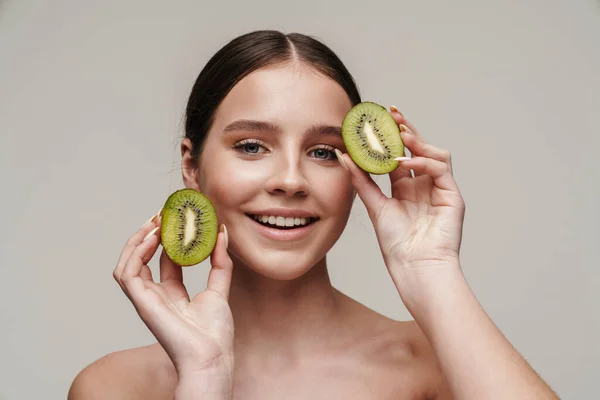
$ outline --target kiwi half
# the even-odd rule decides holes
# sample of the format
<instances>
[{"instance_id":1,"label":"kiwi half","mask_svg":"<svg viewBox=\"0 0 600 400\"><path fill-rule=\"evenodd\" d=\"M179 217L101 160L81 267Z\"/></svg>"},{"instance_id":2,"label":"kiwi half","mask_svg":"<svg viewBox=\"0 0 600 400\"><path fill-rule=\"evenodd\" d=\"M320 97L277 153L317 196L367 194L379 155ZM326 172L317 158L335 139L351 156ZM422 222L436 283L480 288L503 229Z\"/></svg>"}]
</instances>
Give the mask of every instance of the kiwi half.
<instances>
[{"instance_id":1,"label":"kiwi half","mask_svg":"<svg viewBox=\"0 0 600 400\"><path fill-rule=\"evenodd\" d=\"M393 159L404 156L404 145L401 139L399 127L385 107L373 102L363 102L354 106L346 115L342 124L342 136L348 153L354 162L362 169L373 174L387 174L398 167L398 162Z\"/></svg>"},{"instance_id":2,"label":"kiwi half","mask_svg":"<svg viewBox=\"0 0 600 400\"><path fill-rule=\"evenodd\" d=\"M181 266L190 266L200 263L210 255L215 247L218 231L216 212L212 203L205 195L193 189L181 189L171 194L165 203L162 211L161 230L161 236L162 244L168 256L172 261Z\"/></svg>"}]
</instances>

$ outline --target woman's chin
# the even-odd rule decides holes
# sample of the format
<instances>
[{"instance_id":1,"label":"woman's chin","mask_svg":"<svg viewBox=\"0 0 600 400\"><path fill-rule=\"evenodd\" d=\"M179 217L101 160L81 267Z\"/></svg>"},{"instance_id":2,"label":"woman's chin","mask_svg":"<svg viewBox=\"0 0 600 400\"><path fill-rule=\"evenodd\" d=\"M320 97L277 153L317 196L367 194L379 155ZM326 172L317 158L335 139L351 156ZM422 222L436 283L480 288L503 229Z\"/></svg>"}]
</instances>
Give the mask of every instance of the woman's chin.
<instances>
[{"instance_id":1,"label":"woman's chin","mask_svg":"<svg viewBox=\"0 0 600 400\"><path fill-rule=\"evenodd\" d=\"M237 260L243 266L254 274L270 279L284 281L290 281L304 276L314 268L318 261L306 259L300 255L293 252L274 252L274 254L264 254L272 252L267 252L251 257L234 257L234 263Z\"/></svg>"}]
</instances>

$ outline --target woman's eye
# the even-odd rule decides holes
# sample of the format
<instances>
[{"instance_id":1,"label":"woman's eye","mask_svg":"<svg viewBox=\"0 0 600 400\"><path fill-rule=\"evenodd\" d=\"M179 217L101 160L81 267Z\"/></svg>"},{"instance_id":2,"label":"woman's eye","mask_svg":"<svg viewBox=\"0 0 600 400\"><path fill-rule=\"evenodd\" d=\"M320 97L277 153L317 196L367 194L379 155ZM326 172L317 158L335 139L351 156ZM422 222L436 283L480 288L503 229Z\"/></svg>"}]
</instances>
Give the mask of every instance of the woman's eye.
<instances>
[{"instance_id":1,"label":"woman's eye","mask_svg":"<svg viewBox=\"0 0 600 400\"><path fill-rule=\"evenodd\" d=\"M261 142L250 140L246 140L236 144L234 147L236 150L240 151L245 154L255 155L266 152L265 146L260 143Z\"/></svg>"},{"instance_id":2,"label":"woman's eye","mask_svg":"<svg viewBox=\"0 0 600 400\"><path fill-rule=\"evenodd\" d=\"M318 159L325 160L331 160L336 158L335 154L333 149L325 148L317 148L312 151L314 157Z\"/></svg>"},{"instance_id":3,"label":"woman's eye","mask_svg":"<svg viewBox=\"0 0 600 400\"><path fill-rule=\"evenodd\" d=\"M261 146L259 144L255 143L247 143L243 145L243 147L245 152L255 154L259 152Z\"/></svg>"}]
</instances>

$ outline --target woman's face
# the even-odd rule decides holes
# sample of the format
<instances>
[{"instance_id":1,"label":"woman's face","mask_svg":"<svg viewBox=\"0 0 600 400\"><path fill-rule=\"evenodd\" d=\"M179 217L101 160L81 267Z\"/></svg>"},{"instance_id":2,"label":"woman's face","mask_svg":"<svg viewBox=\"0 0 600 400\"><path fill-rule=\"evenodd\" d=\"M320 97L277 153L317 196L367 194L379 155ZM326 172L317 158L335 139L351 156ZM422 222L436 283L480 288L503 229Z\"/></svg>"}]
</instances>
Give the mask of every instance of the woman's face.
<instances>
[{"instance_id":1,"label":"woman's face","mask_svg":"<svg viewBox=\"0 0 600 400\"><path fill-rule=\"evenodd\" d=\"M226 97L218 109L201 155L195 183L214 203L219 220L227 226L230 240L229 249L238 260L259 274L275 279L286 280L300 277L323 258L339 237L346 225L354 197L354 191L349 178L335 157L334 148L345 150L340 133L341 122L352 105L346 93L337 83L300 64L261 68L239 82Z\"/></svg>"}]
</instances>

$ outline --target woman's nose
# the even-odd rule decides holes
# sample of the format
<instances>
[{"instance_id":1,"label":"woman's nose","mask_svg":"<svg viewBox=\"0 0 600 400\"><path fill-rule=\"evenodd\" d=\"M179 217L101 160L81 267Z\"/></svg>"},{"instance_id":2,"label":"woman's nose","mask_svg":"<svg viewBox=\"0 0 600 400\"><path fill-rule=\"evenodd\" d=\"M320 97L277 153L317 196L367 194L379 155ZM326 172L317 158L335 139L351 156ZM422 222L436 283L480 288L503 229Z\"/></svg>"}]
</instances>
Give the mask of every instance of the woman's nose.
<instances>
[{"instance_id":1,"label":"woman's nose","mask_svg":"<svg viewBox=\"0 0 600 400\"><path fill-rule=\"evenodd\" d=\"M303 171L300 160L296 157L282 157L281 162L275 164L271 175L266 184L266 189L269 193L283 195L290 197L295 196L305 196L309 194L309 183Z\"/></svg>"}]
</instances>

